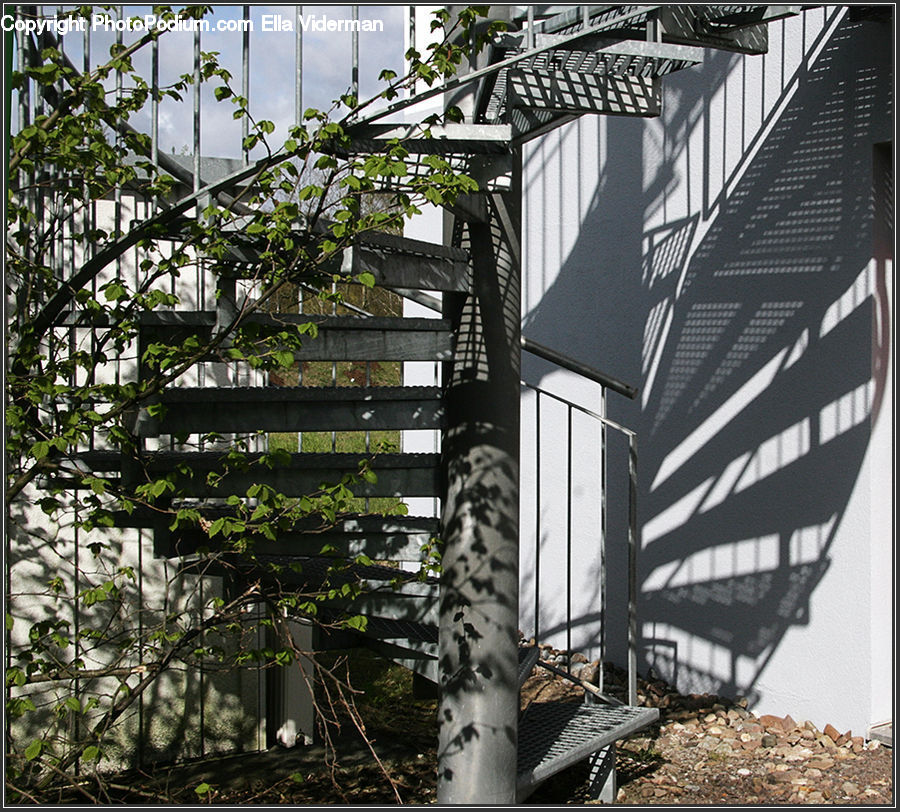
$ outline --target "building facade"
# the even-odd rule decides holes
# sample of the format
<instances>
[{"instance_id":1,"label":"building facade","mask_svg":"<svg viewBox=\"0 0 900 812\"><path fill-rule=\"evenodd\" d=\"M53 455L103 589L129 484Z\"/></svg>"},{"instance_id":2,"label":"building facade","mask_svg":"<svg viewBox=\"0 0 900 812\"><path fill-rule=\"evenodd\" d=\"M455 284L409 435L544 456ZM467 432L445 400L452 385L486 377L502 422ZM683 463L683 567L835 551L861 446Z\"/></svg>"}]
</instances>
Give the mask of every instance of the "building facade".
<instances>
[{"instance_id":1,"label":"building facade","mask_svg":"<svg viewBox=\"0 0 900 812\"><path fill-rule=\"evenodd\" d=\"M757 56L707 50L703 63L665 78L659 118L584 116L524 146L523 334L640 388L634 402L610 394L607 415L637 431L639 448L639 665L685 690L747 697L753 710L852 729L857 736L892 716L892 466L893 226L891 21L860 8L827 6L769 23L769 52ZM580 446L574 482L564 482L565 456L541 464L540 481L557 491L544 496L541 519L523 485L522 624L531 625L535 548L565 534L567 503L584 507L598 491L603 466ZM540 565L543 592L569 592L576 610L574 647L598 646L596 576L601 566L595 508L575 523L573 564L549 558ZM625 602L625 517L610 506L607 534L607 652L620 663L625 655L624 622L613 622ZM599 389L568 373L525 359L523 377L598 409ZM607 503L622 505L627 479L621 453L609 448ZM533 396L523 401L523 477L531 485L539 473L524 447L535 440ZM567 437L566 414L544 413L540 437L546 446ZM541 627L561 630L562 609L543 600Z\"/></svg>"}]
</instances>

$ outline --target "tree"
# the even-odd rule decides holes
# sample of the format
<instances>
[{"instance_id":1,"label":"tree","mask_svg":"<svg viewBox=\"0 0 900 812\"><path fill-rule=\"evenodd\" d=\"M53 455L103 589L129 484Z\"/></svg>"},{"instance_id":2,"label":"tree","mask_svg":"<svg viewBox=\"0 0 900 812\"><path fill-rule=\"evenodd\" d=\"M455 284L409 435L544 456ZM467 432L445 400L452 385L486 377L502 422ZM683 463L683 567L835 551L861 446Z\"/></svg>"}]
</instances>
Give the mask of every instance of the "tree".
<instances>
[{"instance_id":1,"label":"tree","mask_svg":"<svg viewBox=\"0 0 900 812\"><path fill-rule=\"evenodd\" d=\"M184 502L196 484L195 472L178 465L164 472L145 468L135 421L164 415L159 394L185 380L211 358L263 375L291 367L297 348L316 337L315 321L278 314L278 298L297 285L338 306L345 302L335 280L373 288L372 274L341 274L342 253L367 232L395 229L425 202L442 205L476 189L475 182L439 155L415 156L396 138L376 154L357 154L351 127L377 99L395 99L416 80L430 86L453 75L467 51L458 41L482 47L496 27L474 31L487 7L472 7L456 16L438 11L432 26L441 36L426 56L410 49L406 76L382 71L383 91L367 101L344 93L329 110L309 109L281 146L269 144L275 125L255 118L214 53L203 54L199 81L213 85L216 100L250 123L243 147L263 155L242 170L197 192L181 189L171 161L154 160L150 138L129 124L155 91L134 69L134 56L166 33L151 30L131 44L113 46L106 62L86 73L75 68L49 32L24 39L25 71L12 76L17 94L38 93L46 109L12 135L8 171L6 295L8 301L6 392L7 515L28 578L7 570L7 784L20 800L40 800L49 787L67 782L86 793L77 776L115 757L115 730L172 669L215 669L228 673L251 662L260 669L305 662L305 679L327 683L322 719L339 703L352 704L346 683L294 644L287 625L296 617L362 630L366 619L351 612L323 617L320 607L351 600L362 587L347 572L352 561L335 559L325 580L311 586L292 577L292 566L267 564L257 556L265 543L298 522L314 520L324 527L352 508L354 483L375 477L369 456L340 480L302 497L290 497L257 480L218 507ZM127 516L151 516L154 526L201 531L208 542L180 560L159 586L157 605L147 606L141 565L125 561L115 528ZM147 341L140 328L156 314L185 307L184 279L201 265L216 277L217 324ZM259 436L173 438L175 449L198 444L221 449L221 466L207 475L209 483L236 471L265 471L285 463L283 449L250 453ZM121 194L157 204L123 228L94 221L97 200L121 205ZM124 472L118 478L80 464L85 449L107 450ZM156 7L161 20L201 18L212 6ZM190 74L155 92L179 102L195 82ZM460 117L453 108L422 122L415 135L428 138L431 126ZM229 577L231 593L203 594L211 575ZM67 560L75 536L92 558ZM84 18L98 9L84 6L67 14ZM243 258L238 280L232 276L237 252ZM45 518L34 522L35 505Z\"/></svg>"}]
</instances>

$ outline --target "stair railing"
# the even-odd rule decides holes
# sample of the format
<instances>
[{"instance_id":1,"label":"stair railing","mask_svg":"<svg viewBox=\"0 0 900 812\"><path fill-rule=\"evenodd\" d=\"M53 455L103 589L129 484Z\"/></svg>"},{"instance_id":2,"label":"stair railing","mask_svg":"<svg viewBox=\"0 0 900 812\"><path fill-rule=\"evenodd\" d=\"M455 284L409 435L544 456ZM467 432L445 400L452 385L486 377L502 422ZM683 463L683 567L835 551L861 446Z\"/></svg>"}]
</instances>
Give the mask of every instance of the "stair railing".
<instances>
[{"instance_id":1,"label":"stair railing","mask_svg":"<svg viewBox=\"0 0 900 812\"><path fill-rule=\"evenodd\" d=\"M636 388L600 371L524 337L520 340L524 351L601 385L601 404L599 413L535 384L522 380L521 385L535 394L535 505L534 638L539 643L540 621L541 494L541 398L550 399L565 406L567 419L566 524L566 646L567 670L571 673L572 637L572 582L573 501L572 494L574 456L573 432L575 412L579 413L595 421L600 427L600 533L599 545L600 567L600 666L598 670L598 689L603 692L603 668L606 657L606 590L607 458L607 430L614 430L628 439L627 617L628 621L627 650L627 700L629 705L637 705L637 584L636 565L638 536L636 503L637 499L637 437L636 432L606 417L607 389L632 399L638 394Z\"/></svg>"}]
</instances>

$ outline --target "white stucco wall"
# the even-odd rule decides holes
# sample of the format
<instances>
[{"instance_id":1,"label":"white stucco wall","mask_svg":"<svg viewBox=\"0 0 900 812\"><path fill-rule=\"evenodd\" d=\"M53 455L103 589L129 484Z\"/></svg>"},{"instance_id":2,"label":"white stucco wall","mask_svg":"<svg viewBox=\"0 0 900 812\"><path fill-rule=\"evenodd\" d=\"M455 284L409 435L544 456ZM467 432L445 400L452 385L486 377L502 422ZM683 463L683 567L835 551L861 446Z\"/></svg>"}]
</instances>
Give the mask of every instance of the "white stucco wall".
<instances>
[{"instance_id":1,"label":"white stucco wall","mask_svg":"<svg viewBox=\"0 0 900 812\"><path fill-rule=\"evenodd\" d=\"M892 342L873 350L873 330L889 316L891 263L873 259L872 174L874 144L891 139L891 27L881 22L848 22L845 9L827 6L770 25L770 51L762 57L708 52L703 64L664 79L663 116L649 120L584 117L525 146L523 334L641 388L636 403L610 394L610 415L639 432L641 671L651 667L684 690L747 696L755 709L865 733L869 724L892 717L892 474L891 377L883 362ZM627 469L609 457L609 653L624 665L625 524L621 516ZM548 365L525 363L526 379L596 403L596 395ZM534 511L523 495L523 626L528 623L529 573L533 568ZM590 516L597 461L577 468L576 501ZM540 566L548 585L564 580L564 559L548 555ZM529 492L528 419L532 406L523 404L523 494ZM559 535L566 518L555 506L542 532ZM542 428L542 435L566 438L562 415ZM579 557L578 573L591 571Z\"/></svg>"},{"instance_id":2,"label":"white stucco wall","mask_svg":"<svg viewBox=\"0 0 900 812\"><path fill-rule=\"evenodd\" d=\"M103 631L123 637L130 628L154 629L164 614L173 618L180 612L196 620L206 602L223 593L223 578L182 573L181 561L156 556L152 531L139 529L98 529L88 532L75 526L75 510L83 521L85 508L70 494L59 495L66 508L50 519L38 505L51 492L46 484L29 485L6 509L5 568L8 586L7 609L14 619L9 639L8 665L22 667L27 662L29 633L34 624L49 620L67 621L62 633L71 643L51 652L63 665L81 657L85 669L136 668L155 659L146 647L142 663L135 644L119 661L115 644L96 644L86 631ZM176 663L157 679L122 715L104 740L103 769L110 769L266 746L264 678L254 669L231 669L226 673ZM23 747L52 730L52 718L70 690L83 704L93 697L102 699L100 707L79 720L83 731L96 722L119 684L117 676L80 681L74 690L66 680L12 689L12 696L30 696L38 709L11 723L14 739ZM135 379L137 347L133 344L120 354L108 349L105 357L95 356L94 381L101 384ZM214 308L214 284L210 271L185 269L185 284L179 287L182 310ZM239 372L236 364L203 363L181 378L181 385L237 385L257 373ZM130 597L114 620L110 620L110 601L87 606L71 597L112 579ZM95 291L117 276L134 288L141 280L134 250L98 274ZM93 209L97 227L112 231L116 228L114 200L102 198ZM147 204L123 193L120 216L123 223L148 215ZM90 330L57 329L57 339L72 340L79 349L91 348ZM68 246L73 266L83 261L81 246ZM48 585L52 578L61 579L58 597ZM132 568L134 579L118 574L121 568ZM168 439L148 438L148 448ZM140 677L137 671L128 682L133 688ZM105 441L98 435L96 448Z\"/></svg>"}]
</instances>

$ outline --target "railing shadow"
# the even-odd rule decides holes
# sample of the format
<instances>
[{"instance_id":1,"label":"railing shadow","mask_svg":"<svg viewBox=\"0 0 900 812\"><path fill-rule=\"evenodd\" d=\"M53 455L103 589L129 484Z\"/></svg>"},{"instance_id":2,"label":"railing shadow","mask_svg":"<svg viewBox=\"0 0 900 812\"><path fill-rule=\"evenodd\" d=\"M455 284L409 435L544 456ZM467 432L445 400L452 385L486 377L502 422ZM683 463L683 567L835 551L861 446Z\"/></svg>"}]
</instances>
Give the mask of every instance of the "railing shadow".
<instances>
[{"instance_id":1,"label":"railing shadow","mask_svg":"<svg viewBox=\"0 0 900 812\"><path fill-rule=\"evenodd\" d=\"M527 333L641 387L640 409L612 403L610 415L635 428L641 440L641 625L647 648L641 662L684 687L754 697L759 679L791 629L810 623L816 593L834 572L835 546L851 543L847 509L859 484L874 419L884 390L887 344L882 290L886 263L872 263L872 148L889 127L890 84L884 59L887 30L843 22L819 39L806 40L816 55L782 78L782 93L736 166L724 176L720 195L689 195L692 211L682 205L694 158L708 177L712 125L704 120L718 81L724 81L734 58L714 59L686 75L667 78L667 127L679 127L680 148L644 157L650 125L610 118L597 142L605 160L594 198L558 275L525 315ZM624 524L610 521L608 638L611 656L625 660L624 588ZM698 127L706 139L698 156L683 152ZM606 498L621 503L626 495L611 477Z\"/></svg>"}]
</instances>

